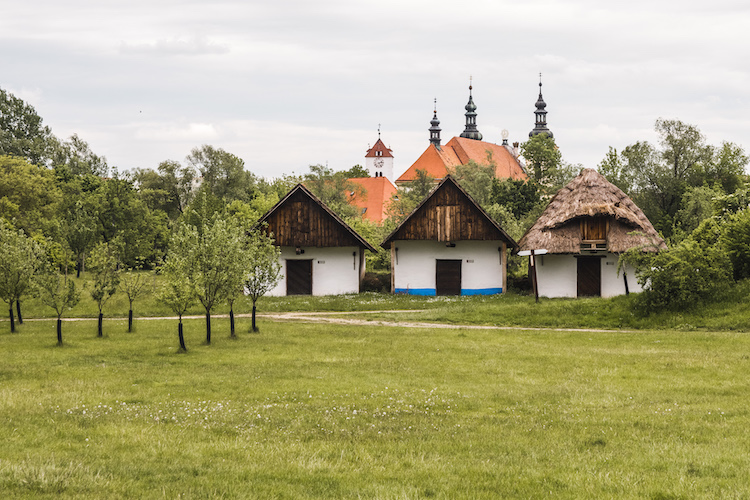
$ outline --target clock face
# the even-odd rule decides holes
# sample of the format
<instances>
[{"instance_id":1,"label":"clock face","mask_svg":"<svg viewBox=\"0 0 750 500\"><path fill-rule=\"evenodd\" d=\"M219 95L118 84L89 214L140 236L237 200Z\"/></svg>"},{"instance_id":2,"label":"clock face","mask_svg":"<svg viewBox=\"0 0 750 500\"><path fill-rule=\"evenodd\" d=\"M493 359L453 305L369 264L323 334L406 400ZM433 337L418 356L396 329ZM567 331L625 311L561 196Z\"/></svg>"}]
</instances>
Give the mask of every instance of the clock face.
<instances>
[{"instance_id":1,"label":"clock face","mask_svg":"<svg viewBox=\"0 0 750 500\"><path fill-rule=\"evenodd\" d=\"M380 168L384 165L384 160L380 158L376 158L374 162L375 167Z\"/></svg>"}]
</instances>

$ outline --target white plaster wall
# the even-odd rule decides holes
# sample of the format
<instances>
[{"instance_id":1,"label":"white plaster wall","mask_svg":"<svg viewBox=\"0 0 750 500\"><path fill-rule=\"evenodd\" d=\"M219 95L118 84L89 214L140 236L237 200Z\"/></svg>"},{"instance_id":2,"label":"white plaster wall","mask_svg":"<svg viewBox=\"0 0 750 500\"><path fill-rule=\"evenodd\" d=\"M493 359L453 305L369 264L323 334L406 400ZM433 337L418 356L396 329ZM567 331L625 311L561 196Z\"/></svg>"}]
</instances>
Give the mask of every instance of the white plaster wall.
<instances>
[{"instance_id":1,"label":"white plaster wall","mask_svg":"<svg viewBox=\"0 0 750 500\"><path fill-rule=\"evenodd\" d=\"M504 271L501 264L501 252L497 249L503 245L500 241L457 241L454 247L446 247L445 243L430 241L406 241L402 240L391 243L398 249L393 259L394 285L397 290L416 290L425 289L434 290L436 286L436 259L449 259L462 260L461 270L462 274L462 290L502 289Z\"/></svg>"},{"instance_id":2,"label":"white plaster wall","mask_svg":"<svg viewBox=\"0 0 750 500\"><path fill-rule=\"evenodd\" d=\"M360 249L356 247L328 247L324 248L310 247L301 247L305 254L297 255L295 247L281 247L281 253L280 258L282 278L279 283L268 295L281 296L286 295L287 284L286 279L286 260L312 260L312 295L332 295L359 292Z\"/></svg>"},{"instance_id":3,"label":"white plaster wall","mask_svg":"<svg viewBox=\"0 0 750 500\"><path fill-rule=\"evenodd\" d=\"M616 270L619 258L618 254L608 253L606 258L602 259L602 263L601 276L602 280L601 287L601 293L602 297L611 297L625 294L625 286L623 272L627 275L628 291L635 293L642 291L642 287L638 284L634 269L630 266L624 266L618 277Z\"/></svg>"},{"instance_id":4,"label":"white plaster wall","mask_svg":"<svg viewBox=\"0 0 750 500\"><path fill-rule=\"evenodd\" d=\"M541 256L537 256L537 271L539 291L539 296L552 297L577 297L577 259L572 255L548 254ZM625 287L622 269L618 277L617 264L620 255L609 253L601 260L601 297L612 297L618 295L625 294ZM627 274L629 292L637 293L642 290L636 279L635 273L632 267L626 265L624 269Z\"/></svg>"},{"instance_id":5,"label":"white plaster wall","mask_svg":"<svg viewBox=\"0 0 750 500\"><path fill-rule=\"evenodd\" d=\"M549 297L577 297L577 264L574 255L548 254L541 256L536 256L537 268L537 275L538 291L540 296Z\"/></svg>"}]
</instances>

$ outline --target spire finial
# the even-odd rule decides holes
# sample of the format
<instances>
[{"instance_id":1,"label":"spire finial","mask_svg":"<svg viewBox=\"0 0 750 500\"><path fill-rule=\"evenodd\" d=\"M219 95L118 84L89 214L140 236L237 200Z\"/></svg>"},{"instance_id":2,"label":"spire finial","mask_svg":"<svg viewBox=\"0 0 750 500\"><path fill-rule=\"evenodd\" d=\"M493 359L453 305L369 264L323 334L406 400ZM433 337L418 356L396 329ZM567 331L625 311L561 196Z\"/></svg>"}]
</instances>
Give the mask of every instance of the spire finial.
<instances>
[{"instance_id":1,"label":"spire finial","mask_svg":"<svg viewBox=\"0 0 750 500\"><path fill-rule=\"evenodd\" d=\"M542 95L542 74L540 71L539 76L539 94L538 99L535 105L536 106L535 117L536 117L534 129L530 132L529 137L544 133L549 137L552 138L553 136L552 132L547 128L546 115L547 114L545 102Z\"/></svg>"},{"instance_id":2,"label":"spire finial","mask_svg":"<svg viewBox=\"0 0 750 500\"><path fill-rule=\"evenodd\" d=\"M473 101L472 91L473 87L473 77L470 75L470 84L469 88L470 92L469 101L465 107L466 113L465 112L466 122L465 130L461 133L460 137L473 139L482 141L482 134L477 130L476 121L476 111L477 107Z\"/></svg>"},{"instance_id":3,"label":"spire finial","mask_svg":"<svg viewBox=\"0 0 750 500\"><path fill-rule=\"evenodd\" d=\"M429 129L430 135L430 143L434 145L438 149L440 149L441 138L440 137L441 128L439 127L440 123L439 119L437 118L436 103L437 99L434 97L434 104L433 117L430 122L431 126Z\"/></svg>"},{"instance_id":4,"label":"spire finial","mask_svg":"<svg viewBox=\"0 0 750 500\"><path fill-rule=\"evenodd\" d=\"M380 140L381 134L381 124L378 124L378 136Z\"/></svg>"},{"instance_id":5,"label":"spire finial","mask_svg":"<svg viewBox=\"0 0 750 500\"><path fill-rule=\"evenodd\" d=\"M470 75L470 83L469 87L470 93L470 98L472 94L473 84L473 77L474 76Z\"/></svg>"}]
</instances>

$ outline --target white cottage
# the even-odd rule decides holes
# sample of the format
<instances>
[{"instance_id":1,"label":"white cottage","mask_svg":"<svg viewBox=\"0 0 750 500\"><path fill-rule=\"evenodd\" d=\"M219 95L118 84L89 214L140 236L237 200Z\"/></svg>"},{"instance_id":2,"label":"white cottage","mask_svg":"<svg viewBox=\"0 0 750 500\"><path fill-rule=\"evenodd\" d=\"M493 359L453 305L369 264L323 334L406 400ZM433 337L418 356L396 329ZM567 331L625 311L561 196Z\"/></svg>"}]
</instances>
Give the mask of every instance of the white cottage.
<instances>
[{"instance_id":1,"label":"white cottage","mask_svg":"<svg viewBox=\"0 0 750 500\"><path fill-rule=\"evenodd\" d=\"M300 183L260 219L259 224L274 238L274 242L281 249L282 279L278 286L268 294L277 296L290 295L329 295L359 292L361 282L365 272L365 250L376 251L373 247Z\"/></svg>"},{"instance_id":2,"label":"white cottage","mask_svg":"<svg viewBox=\"0 0 750 500\"><path fill-rule=\"evenodd\" d=\"M383 247L391 250L391 279L393 292L417 295L483 295L503 293L506 289L507 248L516 248L516 243L460 186L449 174L431 193L382 243Z\"/></svg>"},{"instance_id":3,"label":"white cottage","mask_svg":"<svg viewBox=\"0 0 750 500\"><path fill-rule=\"evenodd\" d=\"M538 292L540 296L553 297L612 296L641 291L632 268L625 266L618 275L617 270L619 255L629 249L638 247L646 251L656 251L666 249L666 245L639 207L622 191L593 169L583 169L579 175L556 194L540 217L519 241L520 250L524 252L534 251L536 257L530 257L530 272L532 279L535 267Z\"/></svg>"}]
</instances>

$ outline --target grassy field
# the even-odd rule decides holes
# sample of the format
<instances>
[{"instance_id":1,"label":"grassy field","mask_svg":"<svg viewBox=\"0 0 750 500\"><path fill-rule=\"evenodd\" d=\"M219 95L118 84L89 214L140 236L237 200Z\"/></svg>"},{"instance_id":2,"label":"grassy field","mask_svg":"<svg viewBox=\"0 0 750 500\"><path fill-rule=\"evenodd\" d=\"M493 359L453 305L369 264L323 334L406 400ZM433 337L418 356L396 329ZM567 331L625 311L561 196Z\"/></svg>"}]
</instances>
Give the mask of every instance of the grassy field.
<instances>
[{"instance_id":1,"label":"grassy field","mask_svg":"<svg viewBox=\"0 0 750 500\"><path fill-rule=\"evenodd\" d=\"M420 310L420 313L367 315L369 319L411 320L446 323L528 327L563 328L635 329L639 330L662 329L750 332L750 279L727 288L725 296L713 303L697 304L691 311L667 312L647 315L634 306L635 295L622 296L610 299L597 298L583 299L542 299L537 304L532 296L509 293L497 296L443 297L423 297L370 293L335 296L311 297L262 297L257 305L259 313L285 311L340 311L357 316L357 311ZM136 318L173 315L156 297L154 291L157 285L155 281L136 302L134 308ZM96 305L88 293L86 279L77 280L82 297L80 303L65 316L94 318L98 313ZM128 301L123 293L119 292L104 306L105 319L127 317ZM54 317L54 311L30 297L23 302L23 317ZM235 305L235 313L247 313L251 311L251 302L243 297ZM7 327L7 308L0 316L0 331ZM220 304L212 314L227 314L227 304ZM203 315L204 311L197 303L188 314Z\"/></svg>"},{"instance_id":2,"label":"grassy field","mask_svg":"<svg viewBox=\"0 0 750 500\"><path fill-rule=\"evenodd\" d=\"M750 468L750 383L750 341L743 333L669 330L628 333L439 330L262 322L260 334L249 334L247 319L240 320L238 340L229 340L227 320L215 321L213 345L204 345L204 321L186 322L188 353L177 353L176 321L142 320L130 335L125 320L108 320L104 338L96 338L95 320L64 323L65 347L56 347L53 321L25 322L16 334L0 331L0 497L5 498L464 498L747 498L750 494L747 472ZM459 311L468 305L459 300L446 305Z\"/></svg>"}]
</instances>

